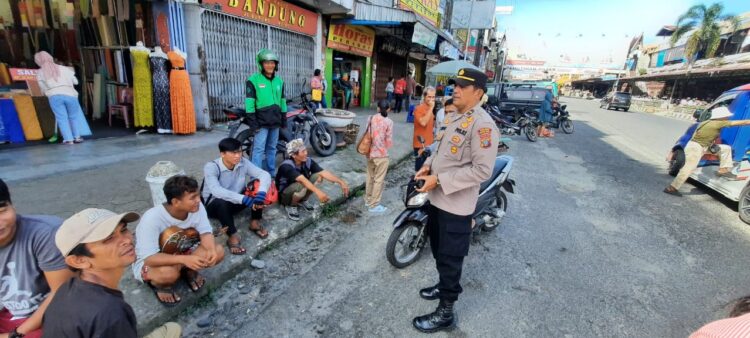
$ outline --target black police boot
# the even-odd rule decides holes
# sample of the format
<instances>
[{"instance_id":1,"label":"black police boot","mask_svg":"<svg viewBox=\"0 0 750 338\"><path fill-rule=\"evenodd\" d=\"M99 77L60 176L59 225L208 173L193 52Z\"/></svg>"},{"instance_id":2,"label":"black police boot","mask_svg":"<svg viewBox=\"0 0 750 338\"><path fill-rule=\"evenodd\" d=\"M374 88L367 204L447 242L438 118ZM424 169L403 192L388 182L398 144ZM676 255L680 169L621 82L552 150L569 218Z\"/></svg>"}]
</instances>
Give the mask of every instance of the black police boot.
<instances>
[{"instance_id":1,"label":"black police boot","mask_svg":"<svg viewBox=\"0 0 750 338\"><path fill-rule=\"evenodd\" d=\"M439 290L437 286L437 285L434 286L422 289L419 292L420 297L426 300L434 300L439 298Z\"/></svg>"},{"instance_id":2,"label":"black police boot","mask_svg":"<svg viewBox=\"0 0 750 338\"><path fill-rule=\"evenodd\" d=\"M453 310L454 301L449 301L441 300L435 312L425 315L417 317L413 319L413 326L421 332L430 333L446 330L452 330L456 325L456 319Z\"/></svg>"}]
</instances>

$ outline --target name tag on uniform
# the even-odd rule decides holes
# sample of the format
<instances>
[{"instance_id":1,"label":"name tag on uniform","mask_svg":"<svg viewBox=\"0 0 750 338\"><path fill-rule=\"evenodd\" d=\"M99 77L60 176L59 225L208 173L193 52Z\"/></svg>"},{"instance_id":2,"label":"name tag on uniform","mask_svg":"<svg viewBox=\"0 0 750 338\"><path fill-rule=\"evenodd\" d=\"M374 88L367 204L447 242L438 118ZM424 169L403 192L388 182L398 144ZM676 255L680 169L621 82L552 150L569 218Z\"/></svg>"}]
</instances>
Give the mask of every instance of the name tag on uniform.
<instances>
[{"instance_id":1,"label":"name tag on uniform","mask_svg":"<svg viewBox=\"0 0 750 338\"><path fill-rule=\"evenodd\" d=\"M468 135L467 134L467 130L459 128L457 128L456 127L455 132L460 134L464 136Z\"/></svg>"},{"instance_id":2,"label":"name tag on uniform","mask_svg":"<svg viewBox=\"0 0 750 338\"><path fill-rule=\"evenodd\" d=\"M265 89L266 85L262 83L260 85L259 83L259 88L263 89L264 87Z\"/></svg>"}]
</instances>

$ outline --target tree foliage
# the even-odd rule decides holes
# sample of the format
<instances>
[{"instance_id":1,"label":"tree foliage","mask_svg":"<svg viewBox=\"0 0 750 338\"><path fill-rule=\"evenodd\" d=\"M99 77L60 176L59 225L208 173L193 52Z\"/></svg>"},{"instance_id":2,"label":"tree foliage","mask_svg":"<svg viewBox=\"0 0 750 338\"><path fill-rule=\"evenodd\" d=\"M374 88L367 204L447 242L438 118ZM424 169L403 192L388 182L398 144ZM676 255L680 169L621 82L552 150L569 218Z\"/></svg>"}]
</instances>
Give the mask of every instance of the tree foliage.
<instances>
[{"instance_id":1,"label":"tree foliage","mask_svg":"<svg viewBox=\"0 0 750 338\"><path fill-rule=\"evenodd\" d=\"M692 6L683 14L678 18L675 30L671 37L671 45L674 46L685 34L690 34L687 39L685 47L685 56L690 66L696 61L698 53L704 51L704 58L710 58L714 56L721 42L721 21L729 22L735 32L738 28L740 21L737 16L723 14L724 6L720 3L715 3L708 7L703 4Z\"/></svg>"}]
</instances>

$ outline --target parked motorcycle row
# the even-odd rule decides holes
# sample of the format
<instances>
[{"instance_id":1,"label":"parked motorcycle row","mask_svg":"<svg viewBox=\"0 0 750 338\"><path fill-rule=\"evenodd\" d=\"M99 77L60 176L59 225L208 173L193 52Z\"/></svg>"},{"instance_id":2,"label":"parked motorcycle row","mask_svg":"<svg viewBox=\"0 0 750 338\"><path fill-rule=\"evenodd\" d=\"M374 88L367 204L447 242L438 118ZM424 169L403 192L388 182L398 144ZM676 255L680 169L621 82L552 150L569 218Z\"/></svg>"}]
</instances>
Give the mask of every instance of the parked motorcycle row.
<instances>
[{"instance_id":1,"label":"parked motorcycle row","mask_svg":"<svg viewBox=\"0 0 750 338\"><path fill-rule=\"evenodd\" d=\"M501 109L501 107L496 105L486 105L484 109L488 112L495 122L502 135L519 135L524 134L529 141L536 142L538 139L537 131L542 122L538 119L538 112L528 107L515 107L511 109ZM553 122L547 125L551 128L562 129L565 134L572 134L574 131L574 127L567 110L567 105L562 105L553 107Z\"/></svg>"}]
</instances>

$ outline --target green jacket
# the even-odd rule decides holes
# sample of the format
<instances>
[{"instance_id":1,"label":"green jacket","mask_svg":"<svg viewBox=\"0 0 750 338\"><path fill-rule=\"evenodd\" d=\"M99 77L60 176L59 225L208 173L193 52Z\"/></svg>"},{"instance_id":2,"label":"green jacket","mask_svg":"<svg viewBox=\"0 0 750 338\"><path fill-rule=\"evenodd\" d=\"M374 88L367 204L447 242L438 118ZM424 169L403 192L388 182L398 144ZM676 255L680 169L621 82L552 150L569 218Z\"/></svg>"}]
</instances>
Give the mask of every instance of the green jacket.
<instances>
[{"instance_id":1,"label":"green jacket","mask_svg":"<svg viewBox=\"0 0 750 338\"><path fill-rule=\"evenodd\" d=\"M246 112L251 114L257 127L266 128L286 127L286 118L287 106L284 91L284 85L283 81L280 77L276 76L270 79L259 72L248 77L246 84L246 93L245 104Z\"/></svg>"}]
</instances>

